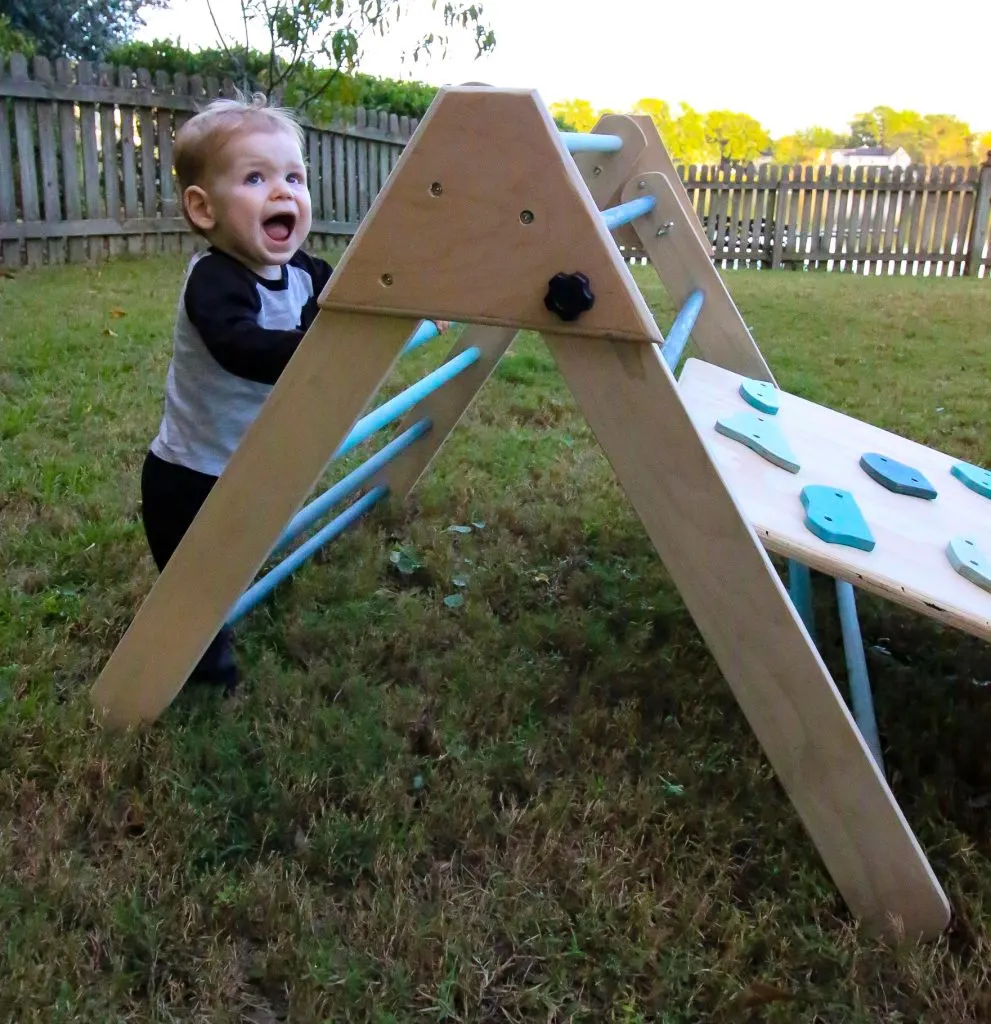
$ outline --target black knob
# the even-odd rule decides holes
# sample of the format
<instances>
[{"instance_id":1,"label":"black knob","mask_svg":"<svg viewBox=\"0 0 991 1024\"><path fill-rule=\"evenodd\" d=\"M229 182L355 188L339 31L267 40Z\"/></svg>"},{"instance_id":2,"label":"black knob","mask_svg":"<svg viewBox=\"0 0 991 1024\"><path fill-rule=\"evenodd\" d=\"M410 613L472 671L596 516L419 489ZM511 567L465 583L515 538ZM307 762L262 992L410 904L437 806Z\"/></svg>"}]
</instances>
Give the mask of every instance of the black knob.
<instances>
[{"instance_id":1,"label":"black knob","mask_svg":"<svg viewBox=\"0 0 991 1024\"><path fill-rule=\"evenodd\" d=\"M544 300L546 308L560 317L563 321L571 321L593 307L595 298L590 288L590 282L586 275L579 272L568 274L562 272L555 275L548 283L548 290Z\"/></svg>"}]
</instances>

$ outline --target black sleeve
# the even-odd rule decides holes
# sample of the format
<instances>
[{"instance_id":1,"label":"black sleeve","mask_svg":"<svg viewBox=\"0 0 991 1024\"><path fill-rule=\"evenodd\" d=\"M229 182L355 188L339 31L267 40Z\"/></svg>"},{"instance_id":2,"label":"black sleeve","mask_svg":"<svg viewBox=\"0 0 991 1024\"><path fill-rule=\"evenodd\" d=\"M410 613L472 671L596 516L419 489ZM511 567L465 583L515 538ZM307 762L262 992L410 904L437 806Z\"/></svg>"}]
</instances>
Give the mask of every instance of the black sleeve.
<instances>
[{"instance_id":1,"label":"black sleeve","mask_svg":"<svg viewBox=\"0 0 991 1024\"><path fill-rule=\"evenodd\" d=\"M260 305L256 286L249 272L232 261L211 254L199 261L193 269L186 284L185 307L189 319L199 332L211 354L225 370L240 377L266 384L274 384L296 350L303 335L302 329L284 330L264 329L257 322Z\"/></svg>"},{"instance_id":2,"label":"black sleeve","mask_svg":"<svg viewBox=\"0 0 991 1024\"><path fill-rule=\"evenodd\" d=\"M307 272L311 278L313 285L313 294L302 310L299 327L304 331L308 329L319 311L318 299L330 278L333 269L331 265L321 258L304 252L300 250L294 256L291 262Z\"/></svg>"}]
</instances>

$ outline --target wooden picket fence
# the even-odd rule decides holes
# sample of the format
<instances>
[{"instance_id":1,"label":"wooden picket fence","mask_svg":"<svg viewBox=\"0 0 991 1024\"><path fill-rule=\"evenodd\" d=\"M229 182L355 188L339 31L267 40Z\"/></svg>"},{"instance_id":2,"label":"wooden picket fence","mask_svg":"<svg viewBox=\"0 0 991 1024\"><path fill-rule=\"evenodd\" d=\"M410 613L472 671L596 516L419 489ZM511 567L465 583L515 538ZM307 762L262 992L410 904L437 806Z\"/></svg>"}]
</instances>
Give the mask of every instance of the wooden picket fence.
<instances>
[{"instance_id":1,"label":"wooden picket fence","mask_svg":"<svg viewBox=\"0 0 991 1024\"><path fill-rule=\"evenodd\" d=\"M23 266L104 259L115 254L192 251L198 243L181 216L172 166L172 143L177 129L212 97L233 94L232 83L118 67L35 58L31 67L22 55L0 56L0 265ZM313 226L310 243L319 248L343 242L354 233L417 125L416 119L359 108L344 112L341 123L305 129L307 157L310 168Z\"/></svg>"},{"instance_id":2,"label":"wooden picket fence","mask_svg":"<svg viewBox=\"0 0 991 1024\"><path fill-rule=\"evenodd\" d=\"M190 252L198 244L180 214L171 163L174 132L210 97L232 93L231 83L81 62L34 60L15 54L0 58L0 266L23 266L104 259L117 253ZM690 167L678 169L721 267L817 269L890 274L967 275L991 279L988 214L991 209L991 153L985 167L911 167L906 169L790 166ZM310 246L339 245L353 235L417 125L417 120L360 108L346 113L338 124L305 127L314 220ZM623 254L633 262L643 255L632 249Z\"/></svg>"},{"instance_id":3,"label":"wooden picket fence","mask_svg":"<svg viewBox=\"0 0 991 1024\"><path fill-rule=\"evenodd\" d=\"M991 212L991 153L984 167L915 166L899 168L833 166L689 167L682 178L713 247L719 266L841 270L868 273L990 276L989 219Z\"/></svg>"}]
</instances>

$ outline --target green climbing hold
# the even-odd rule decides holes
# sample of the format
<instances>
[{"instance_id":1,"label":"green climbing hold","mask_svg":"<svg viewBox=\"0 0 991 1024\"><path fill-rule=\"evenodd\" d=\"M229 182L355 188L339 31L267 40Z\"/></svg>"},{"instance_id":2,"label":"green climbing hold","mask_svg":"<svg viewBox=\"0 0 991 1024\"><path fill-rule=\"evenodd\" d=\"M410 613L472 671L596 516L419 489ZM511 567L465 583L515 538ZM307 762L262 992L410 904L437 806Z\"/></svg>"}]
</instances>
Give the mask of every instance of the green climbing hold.
<instances>
[{"instance_id":1,"label":"green climbing hold","mask_svg":"<svg viewBox=\"0 0 991 1024\"><path fill-rule=\"evenodd\" d=\"M991 472L980 467L962 462L954 465L951 469L951 474L961 481L968 488L985 497L991 498Z\"/></svg>"},{"instance_id":2,"label":"green climbing hold","mask_svg":"<svg viewBox=\"0 0 991 1024\"><path fill-rule=\"evenodd\" d=\"M764 416L749 412L744 412L719 419L716 424L717 432L740 442L774 464L792 473L798 473L800 465L783 434L775 423L767 420Z\"/></svg>"},{"instance_id":3,"label":"green climbing hold","mask_svg":"<svg viewBox=\"0 0 991 1024\"><path fill-rule=\"evenodd\" d=\"M955 571L981 588L991 592L991 564L973 539L960 536L951 539L946 550L947 556Z\"/></svg>"},{"instance_id":4,"label":"green climbing hold","mask_svg":"<svg viewBox=\"0 0 991 1024\"><path fill-rule=\"evenodd\" d=\"M937 495L936 490L921 471L887 456L876 453L865 453L860 460L860 466L872 479L893 492L925 499L934 499Z\"/></svg>"},{"instance_id":5,"label":"green climbing hold","mask_svg":"<svg viewBox=\"0 0 991 1024\"><path fill-rule=\"evenodd\" d=\"M779 401L776 387L769 382L752 379L744 379L739 388L739 394L751 405L761 411L774 416L779 411Z\"/></svg>"},{"instance_id":6,"label":"green climbing hold","mask_svg":"<svg viewBox=\"0 0 991 1024\"><path fill-rule=\"evenodd\" d=\"M848 491L821 485L808 485L801 490L801 500L806 513L805 524L810 531L826 542L849 546L866 551L872 551L876 542L866 521L853 495Z\"/></svg>"}]
</instances>

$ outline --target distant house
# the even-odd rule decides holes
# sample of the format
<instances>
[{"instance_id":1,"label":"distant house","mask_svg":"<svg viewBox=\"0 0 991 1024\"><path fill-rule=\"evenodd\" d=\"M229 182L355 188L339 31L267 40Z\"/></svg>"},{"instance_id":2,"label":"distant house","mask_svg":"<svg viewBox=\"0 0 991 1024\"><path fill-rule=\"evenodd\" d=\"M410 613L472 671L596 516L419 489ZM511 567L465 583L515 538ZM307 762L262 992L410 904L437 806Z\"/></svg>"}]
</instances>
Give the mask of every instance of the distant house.
<instances>
[{"instance_id":1,"label":"distant house","mask_svg":"<svg viewBox=\"0 0 991 1024\"><path fill-rule=\"evenodd\" d=\"M830 151L827 155L828 162L836 166L906 168L912 164L912 159L902 146L892 150L881 146L864 146Z\"/></svg>"}]
</instances>

